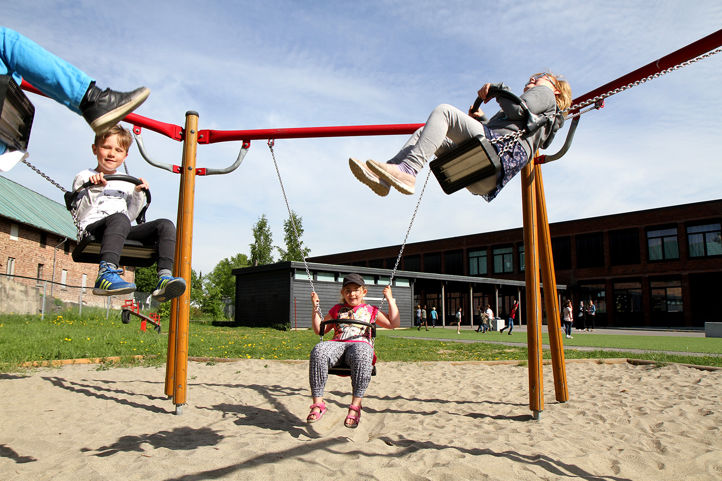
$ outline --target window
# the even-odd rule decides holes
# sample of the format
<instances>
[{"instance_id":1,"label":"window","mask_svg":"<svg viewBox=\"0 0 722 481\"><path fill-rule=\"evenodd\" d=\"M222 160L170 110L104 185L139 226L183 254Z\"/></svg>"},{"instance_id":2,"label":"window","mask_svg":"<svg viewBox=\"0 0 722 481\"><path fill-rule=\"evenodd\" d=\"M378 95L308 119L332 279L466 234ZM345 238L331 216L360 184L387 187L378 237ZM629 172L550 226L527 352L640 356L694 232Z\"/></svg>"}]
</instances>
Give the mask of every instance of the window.
<instances>
[{"instance_id":1,"label":"window","mask_svg":"<svg viewBox=\"0 0 722 481\"><path fill-rule=\"evenodd\" d=\"M640 282L623 282L619 283L615 283L613 287L614 291L614 298L616 310L619 313L636 313L641 312L641 305L642 291Z\"/></svg>"},{"instance_id":2,"label":"window","mask_svg":"<svg viewBox=\"0 0 722 481\"><path fill-rule=\"evenodd\" d=\"M295 270L294 273L294 279L299 280L309 280L309 277L305 271L299 270Z\"/></svg>"},{"instance_id":3,"label":"window","mask_svg":"<svg viewBox=\"0 0 722 481\"><path fill-rule=\"evenodd\" d=\"M10 227L10 240L18 240L19 236L19 226L16 224L11 224Z\"/></svg>"},{"instance_id":4,"label":"window","mask_svg":"<svg viewBox=\"0 0 722 481\"><path fill-rule=\"evenodd\" d=\"M64 253L67 254L70 252L70 242L66 240L64 243Z\"/></svg>"},{"instance_id":5,"label":"window","mask_svg":"<svg viewBox=\"0 0 722 481\"><path fill-rule=\"evenodd\" d=\"M519 268L520 272L524 272L525 270L525 248L523 244L518 247L519 257Z\"/></svg>"},{"instance_id":6,"label":"window","mask_svg":"<svg viewBox=\"0 0 722 481\"><path fill-rule=\"evenodd\" d=\"M722 244L720 223L711 224L687 227L687 234L689 246L689 257L701 257L722 255Z\"/></svg>"},{"instance_id":7,"label":"window","mask_svg":"<svg viewBox=\"0 0 722 481\"><path fill-rule=\"evenodd\" d=\"M404 256L403 260L404 270L411 271L420 271L420 255L413 255L411 256Z\"/></svg>"},{"instance_id":8,"label":"window","mask_svg":"<svg viewBox=\"0 0 722 481\"><path fill-rule=\"evenodd\" d=\"M424 266L423 271L426 272L441 273L441 253L430 253L428 254L424 254L423 258L424 260Z\"/></svg>"},{"instance_id":9,"label":"window","mask_svg":"<svg viewBox=\"0 0 722 481\"><path fill-rule=\"evenodd\" d=\"M555 270L571 269L571 237L560 237L558 238L552 238L552 247Z\"/></svg>"},{"instance_id":10,"label":"window","mask_svg":"<svg viewBox=\"0 0 722 481\"><path fill-rule=\"evenodd\" d=\"M47 233L43 232L40 233L40 238L39 243L42 248L45 248L47 245Z\"/></svg>"},{"instance_id":11,"label":"window","mask_svg":"<svg viewBox=\"0 0 722 481\"><path fill-rule=\"evenodd\" d=\"M335 282L335 275L334 273L326 272L318 272L316 275L317 280L320 282Z\"/></svg>"},{"instance_id":12,"label":"window","mask_svg":"<svg viewBox=\"0 0 722 481\"><path fill-rule=\"evenodd\" d=\"M626 229L622 230L609 231L609 243L610 265L622 265L639 264L641 258L640 254L639 233L637 229Z\"/></svg>"},{"instance_id":13,"label":"window","mask_svg":"<svg viewBox=\"0 0 722 481\"><path fill-rule=\"evenodd\" d=\"M13 276L15 273L15 258L11 257L8 257L7 261L6 270L6 274L9 276Z\"/></svg>"},{"instance_id":14,"label":"window","mask_svg":"<svg viewBox=\"0 0 722 481\"><path fill-rule=\"evenodd\" d=\"M604 267L604 261L603 238L602 233L594 233L592 234L585 234L576 236L576 244L577 268Z\"/></svg>"},{"instance_id":15,"label":"window","mask_svg":"<svg viewBox=\"0 0 722 481\"><path fill-rule=\"evenodd\" d=\"M652 311L657 312L683 312L682 289L680 281L650 281L651 295L651 303Z\"/></svg>"},{"instance_id":16,"label":"window","mask_svg":"<svg viewBox=\"0 0 722 481\"><path fill-rule=\"evenodd\" d=\"M82 274L81 284L82 292L85 292L87 283L87 274Z\"/></svg>"},{"instance_id":17,"label":"window","mask_svg":"<svg viewBox=\"0 0 722 481\"><path fill-rule=\"evenodd\" d=\"M473 250L468 252L469 260L469 276L479 276L488 274L487 267L487 254L486 250Z\"/></svg>"},{"instance_id":18,"label":"window","mask_svg":"<svg viewBox=\"0 0 722 481\"><path fill-rule=\"evenodd\" d=\"M384 266L384 259L373 259L368 261L368 266L374 268L383 268Z\"/></svg>"},{"instance_id":19,"label":"window","mask_svg":"<svg viewBox=\"0 0 722 481\"><path fill-rule=\"evenodd\" d=\"M605 284L601 283L596 283L586 284L580 283L579 288L579 292L582 300L588 301L589 300L594 300L597 315L607 313L606 298L606 291Z\"/></svg>"},{"instance_id":20,"label":"window","mask_svg":"<svg viewBox=\"0 0 722 481\"><path fill-rule=\"evenodd\" d=\"M362 275L362 279L363 278L366 285L375 285L376 283L374 276L364 275Z\"/></svg>"},{"instance_id":21,"label":"window","mask_svg":"<svg viewBox=\"0 0 722 481\"><path fill-rule=\"evenodd\" d=\"M37 266L37 272L36 277L38 281L42 280L43 278L44 268L44 264L39 263Z\"/></svg>"},{"instance_id":22,"label":"window","mask_svg":"<svg viewBox=\"0 0 722 481\"><path fill-rule=\"evenodd\" d=\"M458 250L456 251L448 252L444 253L444 273L449 274L462 275L464 274L463 265L463 251Z\"/></svg>"},{"instance_id":23,"label":"window","mask_svg":"<svg viewBox=\"0 0 722 481\"><path fill-rule=\"evenodd\" d=\"M400 287L410 287L410 283L409 279L403 278L395 278L394 281L394 285Z\"/></svg>"},{"instance_id":24,"label":"window","mask_svg":"<svg viewBox=\"0 0 722 481\"><path fill-rule=\"evenodd\" d=\"M652 261L678 259L679 257L679 252L677 234L677 227L651 230L647 231L648 260Z\"/></svg>"},{"instance_id":25,"label":"window","mask_svg":"<svg viewBox=\"0 0 722 481\"><path fill-rule=\"evenodd\" d=\"M513 247L505 247L503 248L497 248L493 249L493 259L494 273L509 273L513 272Z\"/></svg>"},{"instance_id":26,"label":"window","mask_svg":"<svg viewBox=\"0 0 722 481\"><path fill-rule=\"evenodd\" d=\"M65 287L67 283L67 276L68 272L66 269L62 269L60 283L63 287Z\"/></svg>"}]
</instances>

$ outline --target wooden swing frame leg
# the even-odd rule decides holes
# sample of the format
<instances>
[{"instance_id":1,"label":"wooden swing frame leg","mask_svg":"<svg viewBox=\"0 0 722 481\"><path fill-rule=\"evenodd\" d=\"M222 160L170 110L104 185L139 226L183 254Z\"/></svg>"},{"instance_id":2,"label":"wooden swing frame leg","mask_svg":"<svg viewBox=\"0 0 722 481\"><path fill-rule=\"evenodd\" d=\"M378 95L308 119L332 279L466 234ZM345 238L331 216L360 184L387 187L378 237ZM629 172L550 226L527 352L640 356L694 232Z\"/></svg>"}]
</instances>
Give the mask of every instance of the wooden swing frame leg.
<instances>
[{"instance_id":1,"label":"wooden swing frame leg","mask_svg":"<svg viewBox=\"0 0 722 481\"><path fill-rule=\"evenodd\" d=\"M554 269L542 177L540 166L536 166L531 161L522 171L522 200L524 229L526 291L526 314L528 325L527 331L530 409L535 420L540 419L544 406L542 371L542 353L541 334L542 316L540 274L541 270L546 292L545 303L547 314L556 398L560 402L566 402L569 397L567 387L563 348L560 332L560 325Z\"/></svg>"},{"instance_id":2,"label":"wooden swing frame leg","mask_svg":"<svg viewBox=\"0 0 722 481\"><path fill-rule=\"evenodd\" d=\"M185 131L183 146L183 159L181 173L177 227L178 225L174 269L174 276L179 276L185 279L188 287L182 296L172 300L168 344L165 393L174 400L175 414L180 415L186 402L187 388L187 371L189 336L190 298L194 198L198 128L198 116L196 112L188 111L186 115Z\"/></svg>"}]
</instances>

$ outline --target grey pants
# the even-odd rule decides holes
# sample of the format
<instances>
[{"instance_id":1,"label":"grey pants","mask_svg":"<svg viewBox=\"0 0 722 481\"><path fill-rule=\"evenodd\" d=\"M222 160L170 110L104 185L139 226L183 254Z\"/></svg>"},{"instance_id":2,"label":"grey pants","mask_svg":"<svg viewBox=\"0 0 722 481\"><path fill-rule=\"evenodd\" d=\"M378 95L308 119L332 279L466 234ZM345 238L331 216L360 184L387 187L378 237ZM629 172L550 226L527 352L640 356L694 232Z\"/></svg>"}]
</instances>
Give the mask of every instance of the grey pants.
<instances>
[{"instance_id":1,"label":"grey pants","mask_svg":"<svg viewBox=\"0 0 722 481\"><path fill-rule=\"evenodd\" d=\"M451 149L455 145L478 135L485 135L484 127L481 122L471 117L467 113L447 104L443 104L436 107L430 115L424 127L417 130L409 139L399 152L388 162L393 164L404 161L418 171L422 170L425 165L433 156L437 156Z\"/></svg>"},{"instance_id":2,"label":"grey pants","mask_svg":"<svg viewBox=\"0 0 722 481\"><path fill-rule=\"evenodd\" d=\"M351 369L352 394L357 397L363 397L371 379L372 365L374 351L372 346L365 342L352 342L324 341L317 344L311 352L309 367L309 380L313 397L322 397L328 377L329 368L334 366L342 357Z\"/></svg>"}]
</instances>

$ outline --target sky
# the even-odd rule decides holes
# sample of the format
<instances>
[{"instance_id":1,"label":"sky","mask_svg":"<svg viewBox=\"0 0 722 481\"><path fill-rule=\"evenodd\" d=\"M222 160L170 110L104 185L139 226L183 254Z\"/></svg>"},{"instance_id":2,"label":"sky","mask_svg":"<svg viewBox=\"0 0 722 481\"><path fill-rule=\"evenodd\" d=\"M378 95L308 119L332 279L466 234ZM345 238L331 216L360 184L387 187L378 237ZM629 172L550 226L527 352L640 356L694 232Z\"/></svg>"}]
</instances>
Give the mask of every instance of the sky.
<instances>
[{"instance_id":1,"label":"sky","mask_svg":"<svg viewBox=\"0 0 722 481\"><path fill-rule=\"evenodd\" d=\"M242 1L105 2L44 0L3 2L3 22L90 74L103 89L130 90L144 84L152 93L136 113L182 127L187 111L199 112L199 129L233 130L351 125L423 123L436 105L447 102L466 111L485 82L504 82L518 94L531 73L549 70L563 75L577 97L714 32L722 26L722 3L717 0L680 1L537 1L502 2L482 0ZM584 114L568 155L542 168L550 223L720 198L722 147L722 53L608 98L603 109ZM401 244L418 198L393 191L382 199L354 179L348 168L348 157L386 161L400 149L407 136L382 136L276 140L275 151L290 206L302 217L303 242L313 256ZM241 167L231 174L196 178L192 269L206 274L221 260L241 253L249 255L253 227L262 214L268 218L275 245L283 247L283 223L288 215L266 141L254 141ZM432 174L408 242L416 242L522 226L521 192L519 175L490 204L464 190L445 196ZM82 118L50 100L29 94L36 110L29 147L30 161L68 188L76 172L96 165L91 150L92 132ZM127 161L129 173L148 181L154 198L147 218L176 218L179 176L148 165L133 145ZM142 136L148 153L156 161L180 165L183 144L145 129ZM241 142L197 146L197 167L226 167L236 159ZM61 203L63 193L22 164L3 175ZM555 152L563 143L566 126L548 151ZM497 108L490 102L484 109L492 115ZM417 193L426 174L426 168L417 182Z\"/></svg>"}]
</instances>

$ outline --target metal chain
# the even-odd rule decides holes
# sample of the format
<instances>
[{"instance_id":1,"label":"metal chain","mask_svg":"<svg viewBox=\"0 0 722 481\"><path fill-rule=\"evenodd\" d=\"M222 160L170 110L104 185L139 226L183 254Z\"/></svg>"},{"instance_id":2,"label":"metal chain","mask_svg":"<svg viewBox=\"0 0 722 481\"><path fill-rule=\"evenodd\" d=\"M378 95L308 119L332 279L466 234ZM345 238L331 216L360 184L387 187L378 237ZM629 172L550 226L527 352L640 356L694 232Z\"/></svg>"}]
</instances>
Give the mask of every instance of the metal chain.
<instances>
[{"instance_id":1,"label":"metal chain","mask_svg":"<svg viewBox=\"0 0 722 481\"><path fill-rule=\"evenodd\" d=\"M26 159L20 160L24 163L34 171L53 185L59 189L64 193L69 192L65 188L35 166Z\"/></svg>"},{"instance_id":2,"label":"metal chain","mask_svg":"<svg viewBox=\"0 0 722 481\"><path fill-rule=\"evenodd\" d=\"M420 193L405 235L390 276L388 286L391 286L399 265L410 233L422 200L431 173L431 169L428 169L427 175ZM383 297L379 309L382 307L386 299Z\"/></svg>"},{"instance_id":3,"label":"metal chain","mask_svg":"<svg viewBox=\"0 0 722 481\"><path fill-rule=\"evenodd\" d=\"M397 271L406 244L420 206L421 201L430 177L431 170L429 169L414 210L401 247L390 276L388 286L392 284L394 278ZM274 149L274 140L269 138L268 143L274 165L281 188L283 197L287 208L295 236L298 243L300 238L292 213L279 168ZM305 256L303 256L303 261L308 280L310 284L311 290L315 293L315 288L307 261ZM316 312L323 318L320 303L316 307ZM383 306L385 299L383 297L379 307Z\"/></svg>"},{"instance_id":4,"label":"metal chain","mask_svg":"<svg viewBox=\"0 0 722 481\"><path fill-rule=\"evenodd\" d=\"M601 101L608 97L642 84L650 80L655 79L673 71L675 71L699 61L705 59L721 52L722 52L722 48L717 48L716 50L712 51L670 67L661 71L653 73L646 77L629 83L623 86L614 89L578 104L573 105L564 111L576 110Z\"/></svg>"},{"instance_id":5,"label":"metal chain","mask_svg":"<svg viewBox=\"0 0 722 481\"><path fill-rule=\"evenodd\" d=\"M64 194L69 191L42 171L31 163L26 159L22 159L21 161L43 178L49 182L63 192ZM79 220L77 217L75 209L71 209L70 213L77 231L77 241L80 242L88 233L81 229Z\"/></svg>"},{"instance_id":6,"label":"metal chain","mask_svg":"<svg viewBox=\"0 0 722 481\"><path fill-rule=\"evenodd\" d=\"M274 140L269 138L268 144L281 189L282 193L289 215L290 222L297 242L300 244L300 236L297 229L295 221L285 189L276 157L274 149ZM313 293L316 293L309 267L305 255L302 258L305 269L310 286ZM315 306L315 310L323 320L323 315L320 306L320 302Z\"/></svg>"}]
</instances>

